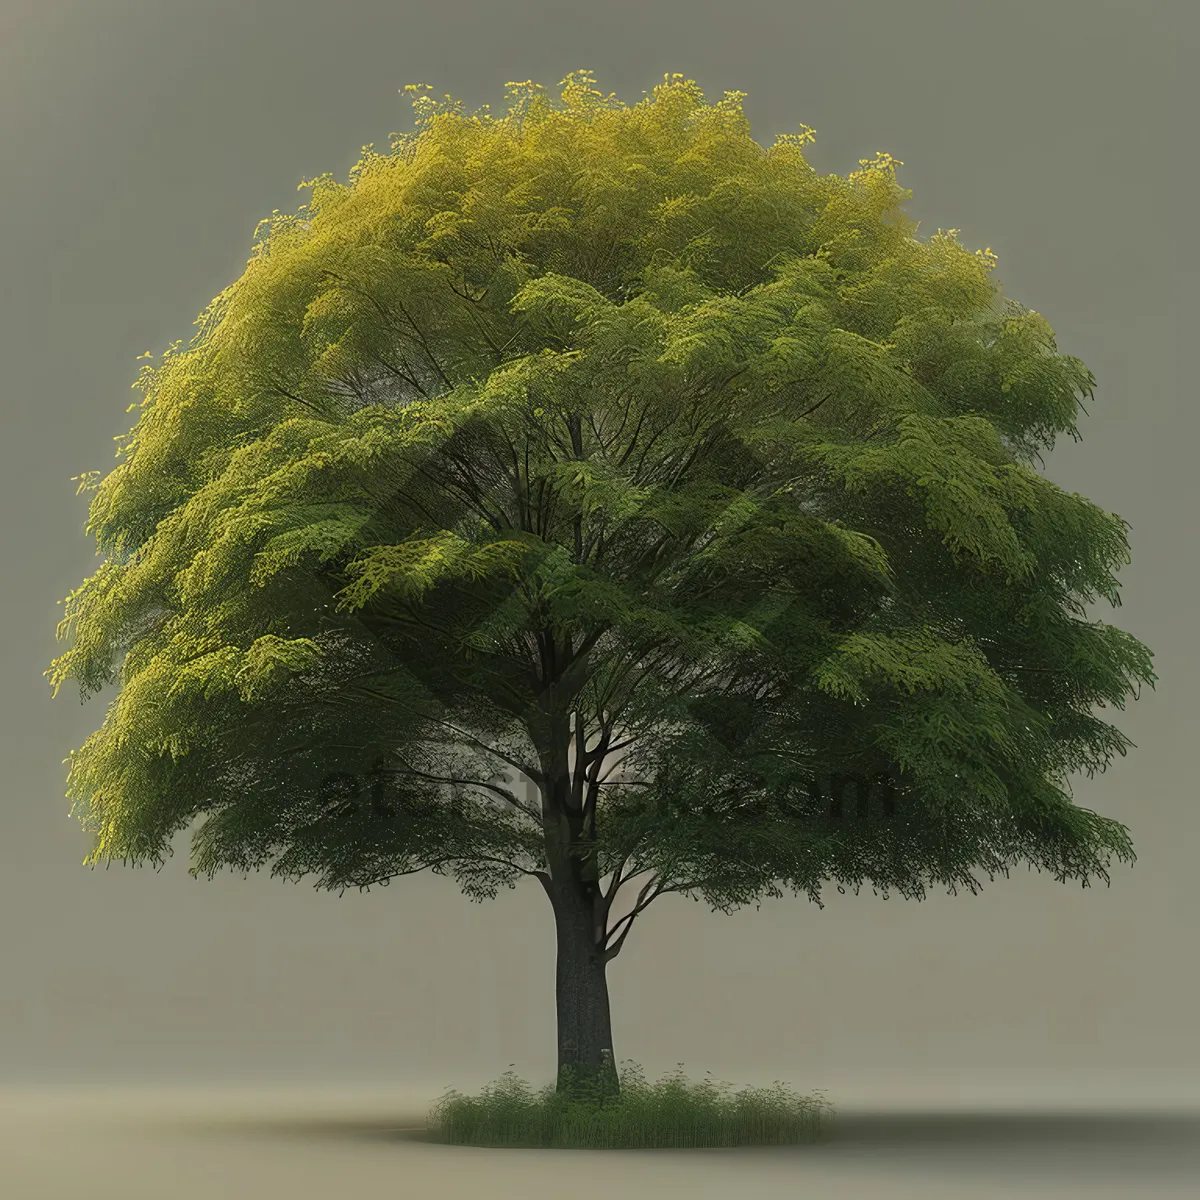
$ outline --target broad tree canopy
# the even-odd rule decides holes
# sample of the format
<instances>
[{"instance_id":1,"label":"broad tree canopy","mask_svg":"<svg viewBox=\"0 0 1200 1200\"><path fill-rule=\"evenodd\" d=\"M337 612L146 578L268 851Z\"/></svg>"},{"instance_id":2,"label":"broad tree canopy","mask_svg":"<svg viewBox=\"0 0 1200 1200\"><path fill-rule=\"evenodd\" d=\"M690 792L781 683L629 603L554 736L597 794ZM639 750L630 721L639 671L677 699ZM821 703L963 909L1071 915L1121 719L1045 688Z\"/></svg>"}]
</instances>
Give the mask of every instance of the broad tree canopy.
<instances>
[{"instance_id":1,"label":"broad tree canopy","mask_svg":"<svg viewBox=\"0 0 1200 1200\"><path fill-rule=\"evenodd\" d=\"M1133 851L1125 827L1072 803L1067 776L1101 768L1129 743L1095 712L1154 680L1149 651L1129 635L1085 615L1096 598L1119 601L1114 571L1128 559L1125 523L1037 473L1038 456L1074 424L1095 380L1079 360L1059 353L1046 319L1000 297L991 252L969 253L951 231L918 241L888 154L845 178L819 175L803 157L809 129L764 148L751 139L738 92L713 105L679 75L630 108L601 94L583 72L568 77L558 105L533 85L515 85L503 119L417 95L418 128L380 155L367 146L346 187L323 175L304 209L265 221L243 276L210 305L190 346L143 370L141 412L116 469L93 488L89 527L107 560L69 599L51 682L122 686L101 728L72 757L68 792L96 842L89 860L162 861L173 835L195 822L192 873L261 867L338 890L433 867L480 899L528 874L587 887L603 917L599 879L649 878L638 902L684 890L725 911L788 887L819 902L823 882L923 895L928 882L967 887L1020 861L1085 883ZM616 951L630 924L603 934Z\"/></svg>"}]
</instances>

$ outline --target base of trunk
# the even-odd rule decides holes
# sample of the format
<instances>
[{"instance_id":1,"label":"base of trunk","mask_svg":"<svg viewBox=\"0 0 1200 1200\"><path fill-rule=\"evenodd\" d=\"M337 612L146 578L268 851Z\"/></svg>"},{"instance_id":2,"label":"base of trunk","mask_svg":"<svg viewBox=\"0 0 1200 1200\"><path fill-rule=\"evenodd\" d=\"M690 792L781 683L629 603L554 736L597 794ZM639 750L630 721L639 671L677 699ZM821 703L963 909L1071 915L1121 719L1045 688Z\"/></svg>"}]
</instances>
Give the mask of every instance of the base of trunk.
<instances>
[{"instance_id":1,"label":"base of trunk","mask_svg":"<svg viewBox=\"0 0 1200 1200\"><path fill-rule=\"evenodd\" d=\"M599 1064L560 1062L556 1091L559 1096L577 1101L588 1101L603 1104L616 1100L620 1095L620 1087L617 1073L612 1060L611 1051L602 1051L602 1059Z\"/></svg>"},{"instance_id":2,"label":"base of trunk","mask_svg":"<svg viewBox=\"0 0 1200 1200\"><path fill-rule=\"evenodd\" d=\"M619 1095L619 1084L613 1056L610 1007L603 948L595 943L589 913L584 905L567 901L555 905L557 937L556 998L558 1042L558 1094L602 1101Z\"/></svg>"}]
</instances>

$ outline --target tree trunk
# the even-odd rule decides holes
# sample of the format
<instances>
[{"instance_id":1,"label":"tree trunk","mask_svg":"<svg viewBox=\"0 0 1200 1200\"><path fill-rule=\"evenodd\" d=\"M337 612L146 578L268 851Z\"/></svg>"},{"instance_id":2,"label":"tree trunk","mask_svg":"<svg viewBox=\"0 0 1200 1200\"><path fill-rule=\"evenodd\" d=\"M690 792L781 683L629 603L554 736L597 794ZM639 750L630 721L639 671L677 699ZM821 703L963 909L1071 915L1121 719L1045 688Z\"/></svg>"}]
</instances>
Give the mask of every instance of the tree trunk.
<instances>
[{"instance_id":1,"label":"tree trunk","mask_svg":"<svg viewBox=\"0 0 1200 1200\"><path fill-rule=\"evenodd\" d=\"M558 1049L558 1072L557 1091L583 1098L594 1097L602 1101L620 1094L612 1047L611 1021L602 931L594 928L590 900L569 886L557 890L552 900L557 934L556 997Z\"/></svg>"}]
</instances>

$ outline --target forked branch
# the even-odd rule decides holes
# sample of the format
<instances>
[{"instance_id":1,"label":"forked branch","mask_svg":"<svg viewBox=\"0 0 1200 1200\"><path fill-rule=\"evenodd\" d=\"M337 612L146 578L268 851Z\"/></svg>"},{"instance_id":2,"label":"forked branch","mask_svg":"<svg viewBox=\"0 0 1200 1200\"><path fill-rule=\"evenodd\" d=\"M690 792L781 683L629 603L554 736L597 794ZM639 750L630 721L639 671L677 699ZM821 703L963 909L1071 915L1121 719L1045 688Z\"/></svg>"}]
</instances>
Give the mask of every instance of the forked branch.
<instances>
[{"instance_id":1,"label":"forked branch","mask_svg":"<svg viewBox=\"0 0 1200 1200\"><path fill-rule=\"evenodd\" d=\"M636 917L666 889L661 878L654 876L641 888L632 910L618 921L605 935L604 962L609 962L618 954ZM611 889L609 901L616 890ZM612 940L616 934L616 941Z\"/></svg>"}]
</instances>

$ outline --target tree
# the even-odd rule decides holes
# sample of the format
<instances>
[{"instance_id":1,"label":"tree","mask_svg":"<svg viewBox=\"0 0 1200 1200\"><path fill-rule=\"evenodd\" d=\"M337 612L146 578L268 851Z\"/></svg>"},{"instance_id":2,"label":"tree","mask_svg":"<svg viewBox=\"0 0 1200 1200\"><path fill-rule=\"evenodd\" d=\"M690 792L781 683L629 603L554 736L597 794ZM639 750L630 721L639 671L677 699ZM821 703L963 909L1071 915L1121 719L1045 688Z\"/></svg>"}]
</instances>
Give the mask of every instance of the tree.
<instances>
[{"instance_id":1,"label":"tree","mask_svg":"<svg viewBox=\"0 0 1200 1200\"><path fill-rule=\"evenodd\" d=\"M710 106L694 83L672 75L643 102L626 108L582 71L566 78L558 106L533 84L513 85L503 119L416 93L417 130L362 156L345 187L322 175L301 213L263 221L244 275L208 307L188 348L141 372L142 412L113 472L84 476L102 567L68 598L50 682L122 687L102 726L71 758L68 795L96 842L86 861L164 862L173 836L193 824L191 874L263 868L340 892L423 870L449 872L476 901L531 875L546 890L556 921L559 1084L615 1086L606 968L649 903L675 891L727 912L787 888L820 904L824 882L923 899L926 883L971 889L1020 862L1088 885L1113 859L1135 859L1126 827L1073 804L1068 775L1099 770L1131 743L1094 713L1154 682L1150 652L1127 633L1085 617L1088 603L1119 600L1115 572L1128 558L1125 522L1039 476L1033 464L1074 422L1095 381L1080 360L1059 354L1047 320L1000 296L991 252L968 253L951 230L919 242L886 153L845 178L817 175L803 156L810 129L763 148L751 139L738 92Z\"/></svg>"}]
</instances>

